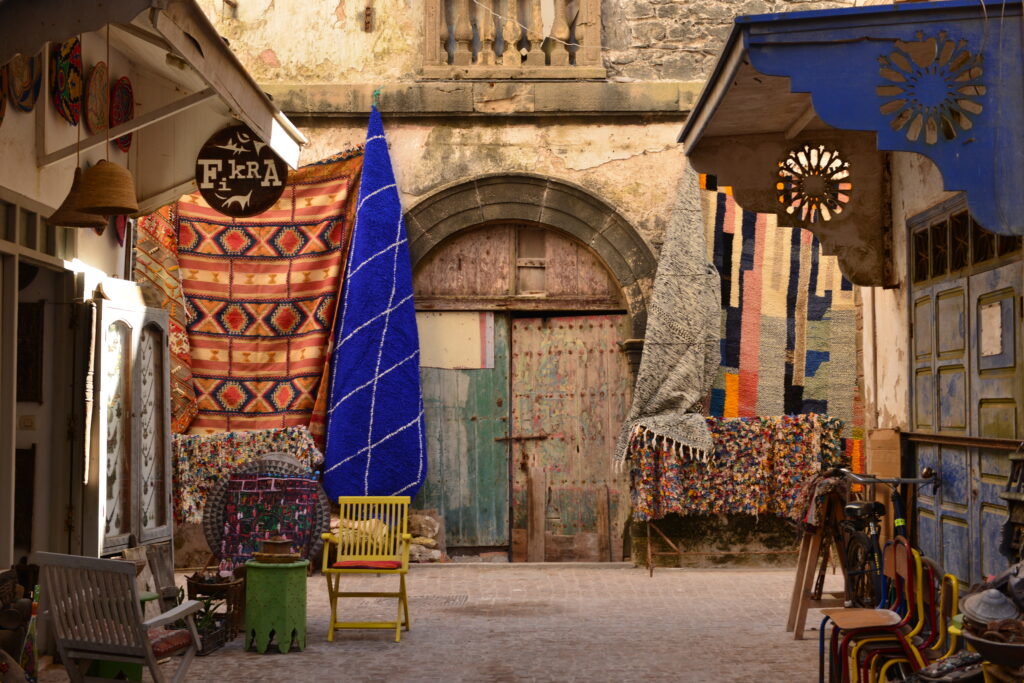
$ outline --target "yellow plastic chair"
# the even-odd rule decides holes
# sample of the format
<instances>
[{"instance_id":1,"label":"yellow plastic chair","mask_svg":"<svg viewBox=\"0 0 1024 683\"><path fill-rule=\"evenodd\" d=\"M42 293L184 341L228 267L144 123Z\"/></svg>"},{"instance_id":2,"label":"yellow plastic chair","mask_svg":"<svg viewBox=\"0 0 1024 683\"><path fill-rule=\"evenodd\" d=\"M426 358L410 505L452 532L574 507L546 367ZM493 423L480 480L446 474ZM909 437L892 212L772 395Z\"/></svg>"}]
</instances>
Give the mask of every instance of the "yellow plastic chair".
<instances>
[{"instance_id":1,"label":"yellow plastic chair","mask_svg":"<svg viewBox=\"0 0 1024 683\"><path fill-rule=\"evenodd\" d=\"M321 534L325 544L322 570L326 578L331 607L331 620L327 640L333 641L334 629L372 629L395 628L395 642L400 642L401 629L409 630L409 614L406 587L411 536L407 531L410 496L341 496L338 500L340 507L340 522L337 532ZM339 598L361 598L366 597L398 598L398 609L396 622L338 622L337 603ZM347 574L397 574L401 578L398 592L340 591L342 576ZM335 557L333 563L329 558L333 549Z\"/></svg>"}]
</instances>

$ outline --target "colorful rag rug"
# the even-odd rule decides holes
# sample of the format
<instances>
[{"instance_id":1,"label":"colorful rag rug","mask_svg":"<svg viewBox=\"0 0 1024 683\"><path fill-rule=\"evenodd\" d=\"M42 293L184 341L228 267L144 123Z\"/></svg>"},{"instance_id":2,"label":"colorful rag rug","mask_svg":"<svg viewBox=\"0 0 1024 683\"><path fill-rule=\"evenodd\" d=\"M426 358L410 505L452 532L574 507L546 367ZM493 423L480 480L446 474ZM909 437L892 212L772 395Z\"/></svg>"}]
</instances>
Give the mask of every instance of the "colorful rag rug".
<instances>
[{"instance_id":1,"label":"colorful rag rug","mask_svg":"<svg viewBox=\"0 0 1024 683\"><path fill-rule=\"evenodd\" d=\"M203 506L212 486L240 465L271 453L285 453L315 471L323 464L323 457L306 426L244 432L231 432L208 435L175 435L172 442L174 467L174 498L175 518L177 523L201 523Z\"/></svg>"},{"instance_id":2,"label":"colorful rag rug","mask_svg":"<svg viewBox=\"0 0 1024 683\"><path fill-rule=\"evenodd\" d=\"M197 403L192 381L191 356L187 328L188 324L181 285L177 250L178 238L176 215L172 206L167 206L137 220L134 279L141 286L146 305L167 310L169 315L169 327L172 433L186 432L197 412Z\"/></svg>"},{"instance_id":3,"label":"colorful rag rug","mask_svg":"<svg viewBox=\"0 0 1024 683\"><path fill-rule=\"evenodd\" d=\"M631 448L631 489L634 520L662 519L665 515L747 514L774 514L798 521L805 511L797 502L805 483L821 470L849 465L842 447L843 421L827 416L810 414L777 417L729 418L706 418L715 446L715 457L711 465L679 456L674 448L666 448L658 435L642 433L635 436Z\"/></svg>"},{"instance_id":4,"label":"colorful rag rug","mask_svg":"<svg viewBox=\"0 0 1024 683\"><path fill-rule=\"evenodd\" d=\"M193 376L199 411L191 426L191 433L207 434L225 431L307 426L319 441L323 431L323 413L316 406L327 368L326 356L355 213L355 192L363 165L361 149L292 171L283 195L271 209L254 217L239 219L227 217L210 208L198 193L183 197L176 206L179 229L178 253L187 312Z\"/></svg>"},{"instance_id":5,"label":"colorful rag rug","mask_svg":"<svg viewBox=\"0 0 1024 683\"><path fill-rule=\"evenodd\" d=\"M307 558L314 530L320 485L316 479L301 477L264 476L244 474L230 475L227 487L227 500L224 512L225 518L220 547L214 551L221 558L220 571L230 571L243 564L261 550L260 541L279 534L292 540L291 550Z\"/></svg>"},{"instance_id":6,"label":"colorful rag rug","mask_svg":"<svg viewBox=\"0 0 1024 683\"><path fill-rule=\"evenodd\" d=\"M857 374L855 291L850 281L842 275L836 257L823 254L819 241L808 231L777 226L774 215L750 213L737 205L729 187L719 186L714 176L702 175L700 181L707 256L721 275L720 367L711 392L709 415L721 417L817 413L834 416L844 421L844 448L856 471L862 471L864 418Z\"/></svg>"},{"instance_id":7,"label":"colorful rag rug","mask_svg":"<svg viewBox=\"0 0 1024 683\"><path fill-rule=\"evenodd\" d=\"M426 476L426 451L423 401L420 381L418 332L413 297L412 276L406 227L380 115L375 106L371 111L352 246L330 362L332 369L325 454L324 487L331 499L344 495L415 495Z\"/></svg>"}]
</instances>

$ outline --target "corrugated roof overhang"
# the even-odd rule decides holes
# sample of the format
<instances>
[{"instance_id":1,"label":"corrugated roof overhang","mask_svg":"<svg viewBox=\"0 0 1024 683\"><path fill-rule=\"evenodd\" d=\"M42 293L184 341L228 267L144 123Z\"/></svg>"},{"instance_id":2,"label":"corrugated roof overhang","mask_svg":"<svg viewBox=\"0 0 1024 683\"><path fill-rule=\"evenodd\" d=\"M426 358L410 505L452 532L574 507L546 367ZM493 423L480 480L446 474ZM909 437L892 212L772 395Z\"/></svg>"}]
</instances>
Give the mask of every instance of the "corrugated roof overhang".
<instances>
[{"instance_id":1,"label":"corrugated roof overhang","mask_svg":"<svg viewBox=\"0 0 1024 683\"><path fill-rule=\"evenodd\" d=\"M1021 66L1024 25L1021 20L1021 1L956 0L738 17L725 48L679 138L696 170L717 175L721 184L732 185L737 202L748 210L778 214L780 224L811 229L829 253L836 253L845 274L858 285L893 285L888 253L890 241L884 151L918 152L939 167L946 190L966 192L972 214L988 230L1003 234L1024 234L1024 77Z\"/></svg>"}]
</instances>

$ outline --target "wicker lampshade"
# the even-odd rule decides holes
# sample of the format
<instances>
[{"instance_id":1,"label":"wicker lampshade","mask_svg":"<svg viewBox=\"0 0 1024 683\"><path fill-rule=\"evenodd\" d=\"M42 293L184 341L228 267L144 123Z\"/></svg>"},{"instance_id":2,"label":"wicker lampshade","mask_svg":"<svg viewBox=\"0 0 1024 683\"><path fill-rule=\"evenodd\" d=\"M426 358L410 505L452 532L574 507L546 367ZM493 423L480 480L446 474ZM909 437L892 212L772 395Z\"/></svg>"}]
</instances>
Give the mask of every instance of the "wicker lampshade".
<instances>
[{"instance_id":1,"label":"wicker lampshade","mask_svg":"<svg viewBox=\"0 0 1024 683\"><path fill-rule=\"evenodd\" d=\"M123 167L102 159L97 164L86 170L82 176L79 197L78 211L103 216L133 214L140 210L136 200L134 181L129 171Z\"/></svg>"},{"instance_id":2,"label":"wicker lampshade","mask_svg":"<svg viewBox=\"0 0 1024 683\"><path fill-rule=\"evenodd\" d=\"M80 185L82 174L81 168L76 168L70 190L60 207L49 217L48 222L53 225L67 227L101 227L106 225L107 221L101 216L82 212L77 209L80 199Z\"/></svg>"}]
</instances>

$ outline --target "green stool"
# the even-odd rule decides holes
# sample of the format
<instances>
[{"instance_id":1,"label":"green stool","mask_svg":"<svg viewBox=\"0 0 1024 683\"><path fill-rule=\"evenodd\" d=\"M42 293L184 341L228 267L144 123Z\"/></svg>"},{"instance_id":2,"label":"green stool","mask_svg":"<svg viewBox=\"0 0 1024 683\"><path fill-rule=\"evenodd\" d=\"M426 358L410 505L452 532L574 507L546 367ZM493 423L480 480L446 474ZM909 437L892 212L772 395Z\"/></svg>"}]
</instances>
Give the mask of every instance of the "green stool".
<instances>
[{"instance_id":1,"label":"green stool","mask_svg":"<svg viewBox=\"0 0 1024 683\"><path fill-rule=\"evenodd\" d=\"M294 640L299 650L304 650L306 642L306 588L308 560L289 563L263 563L252 560L246 562L245 650L249 650L254 642L258 653L265 653L273 636L281 653L288 653Z\"/></svg>"}]
</instances>

